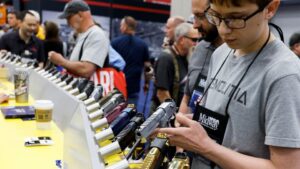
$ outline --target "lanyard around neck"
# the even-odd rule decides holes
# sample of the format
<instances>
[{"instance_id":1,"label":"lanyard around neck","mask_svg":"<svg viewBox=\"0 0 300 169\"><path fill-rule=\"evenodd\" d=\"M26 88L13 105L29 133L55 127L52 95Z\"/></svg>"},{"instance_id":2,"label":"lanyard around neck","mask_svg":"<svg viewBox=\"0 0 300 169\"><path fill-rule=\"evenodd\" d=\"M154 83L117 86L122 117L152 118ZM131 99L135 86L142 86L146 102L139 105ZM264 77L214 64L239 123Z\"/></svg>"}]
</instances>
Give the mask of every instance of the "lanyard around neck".
<instances>
[{"instance_id":1,"label":"lanyard around neck","mask_svg":"<svg viewBox=\"0 0 300 169\"><path fill-rule=\"evenodd\" d=\"M231 101L234 95L234 94L241 83L248 72L250 68L253 64L254 62L260 54L267 44L270 39L271 32L269 31L268 37L266 41L255 56L249 65L248 65L246 70L239 81L237 85L234 89L230 96L229 100L228 100L225 111L226 116L229 116L228 112L228 108ZM207 93L212 84L215 80L220 71L223 67L229 56L232 52L233 51L234 54L235 50L231 50L230 51L223 62L208 86L205 90L202 96L199 100L197 104L200 104L204 97ZM198 120L196 119L194 119L194 117L196 118L196 116L193 117L193 120Z\"/></svg>"},{"instance_id":2,"label":"lanyard around neck","mask_svg":"<svg viewBox=\"0 0 300 169\"><path fill-rule=\"evenodd\" d=\"M269 31L268 37L264 44L263 45L253 59L248 66L246 70L239 81L231 94L226 106L225 113L228 117L229 116L228 111L229 105L236 91L240 85L244 78L248 72L250 68L258 57L265 47L269 41L270 39L271 32Z\"/></svg>"}]
</instances>

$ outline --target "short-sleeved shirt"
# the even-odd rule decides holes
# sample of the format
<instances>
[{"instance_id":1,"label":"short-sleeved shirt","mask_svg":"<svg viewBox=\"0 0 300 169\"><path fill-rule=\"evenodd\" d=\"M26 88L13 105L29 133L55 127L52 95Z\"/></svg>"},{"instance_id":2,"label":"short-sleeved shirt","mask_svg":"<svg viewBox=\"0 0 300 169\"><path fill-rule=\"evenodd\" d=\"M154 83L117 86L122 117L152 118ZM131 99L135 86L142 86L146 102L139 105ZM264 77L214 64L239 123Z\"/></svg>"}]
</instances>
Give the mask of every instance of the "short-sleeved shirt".
<instances>
[{"instance_id":1,"label":"short-sleeved shirt","mask_svg":"<svg viewBox=\"0 0 300 169\"><path fill-rule=\"evenodd\" d=\"M208 75L207 85L210 84L215 75L228 55L228 58L210 87L204 102L204 106L209 109L220 114L225 115L225 108L231 95L233 96L231 101L228 108L229 119L225 133L222 145L243 154L259 158L270 159L270 155L268 146L274 146L290 148L300 148L300 94L300 61L294 53L287 48L285 44L278 40L274 40L267 45L256 59L237 89L233 95L232 92L241 78L249 64L253 59L257 52L250 53L242 57L237 57L233 55L233 51L225 44L218 48L214 53L212 57ZM207 169L211 167L200 156L196 156L193 160L192 169L200 168Z\"/></svg>"},{"instance_id":2,"label":"short-sleeved shirt","mask_svg":"<svg viewBox=\"0 0 300 169\"><path fill-rule=\"evenodd\" d=\"M185 83L185 78L187 74L188 64L187 58L186 56L182 56L176 55L178 56L174 56L172 55L170 50L169 52L163 51L158 58L157 62L155 66L155 85L156 89L160 89L164 90L168 90L171 96L173 95L173 91L175 76L175 68L174 64L173 57L177 57L176 58L178 64L179 74L179 82L180 82L178 94L177 98L172 98L177 101L176 103L178 107L183 96ZM161 104L155 94L154 96L154 100L157 105ZM169 50L171 49L167 49L165 50ZM175 97L177 96L172 96Z\"/></svg>"},{"instance_id":3,"label":"short-sleeved shirt","mask_svg":"<svg viewBox=\"0 0 300 169\"><path fill-rule=\"evenodd\" d=\"M123 35L111 41L111 43L112 47L122 56L126 63L126 65L124 69L124 71L126 78L128 95L133 94L139 92L140 88L140 84L141 76L143 70L144 64L144 62L149 60L149 55L148 46L143 40L136 36L130 35Z\"/></svg>"},{"instance_id":4,"label":"short-sleeved shirt","mask_svg":"<svg viewBox=\"0 0 300 169\"><path fill-rule=\"evenodd\" d=\"M43 42L34 36L31 36L31 37L28 43L24 43L26 42L20 38L19 31L12 31L2 36L0 40L0 49L4 49L22 57L30 59L35 59L39 62L44 62L45 60L44 51Z\"/></svg>"},{"instance_id":5,"label":"short-sleeved shirt","mask_svg":"<svg viewBox=\"0 0 300 169\"><path fill-rule=\"evenodd\" d=\"M109 45L109 39L105 36L105 32L99 27L95 25L91 27L87 30L87 31L78 35L78 37L77 42L71 54L70 59L72 61L77 61L79 60L79 56L82 45L83 44L82 52L81 61L87 61L92 63L96 65L100 68L104 66L105 60L108 55Z\"/></svg>"},{"instance_id":6,"label":"short-sleeved shirt","mask_svg":"<svg viewBox=\"0 0 300 169\"><path fill-rule=\"evenodd\" d=\"M193 92L194 87L199 73L204 76L207 77L209 65L212 53L213 53L216 48L210 43L203 40L196 46L196 47L189 61L188 72L187 79L185 87L184 94L191 96Z\"/></svg>"}]
</instances>

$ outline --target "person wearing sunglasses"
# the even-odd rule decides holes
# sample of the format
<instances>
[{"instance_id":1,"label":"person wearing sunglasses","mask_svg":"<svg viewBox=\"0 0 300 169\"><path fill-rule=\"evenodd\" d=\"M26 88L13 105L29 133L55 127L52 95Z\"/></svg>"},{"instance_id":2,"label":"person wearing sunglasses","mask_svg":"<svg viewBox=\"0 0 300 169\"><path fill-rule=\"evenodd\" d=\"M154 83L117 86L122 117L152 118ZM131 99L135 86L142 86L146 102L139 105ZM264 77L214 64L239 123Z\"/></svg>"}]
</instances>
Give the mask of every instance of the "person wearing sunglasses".
<instances>
[{"instance_id":1,"label":"person wearing sunglasses","mask_svg":"<svg viewBox=\"0 0 300 169\"><path fill-rule=\"evenodd\" d=\"M225 42L212 55L204 96L199 99L192 120L180 114L176 116L176 120L184 127L158 129L157 132L167 134L170 143L196 153L199 157L193 159L192 169L217 169L221 168L230 169L300 169L300 95L300 62L296 55L282 42L274 36L269 27L268 22L275 15L281 0L210 0L210 7L205 14L209 22L217 27L219 34Z\"/></svg>"},{"instance_id":2,"label":"person wearing sunglasses","mask_svg":"<svg viewBox=\"0 0 300 169\"><path fill-rule=\"evenodd\" d=\"M171 98L175 100L178 106L179 106L181 99L183 95L183 91L185 83L185 77L187 73L187 69L188 63L187 56L189 56L190 49L196 45L195 39L199 38L199 35L196 29L194 29L192 25L188 23L182 23L175 28L174 35L175 40L174 44L161 52L155 65L155 84L156 90L155 88L154 95L152 105L152 111L154 112L157 106L158 106L167 99Z\"/></svg>"}]
</instances>

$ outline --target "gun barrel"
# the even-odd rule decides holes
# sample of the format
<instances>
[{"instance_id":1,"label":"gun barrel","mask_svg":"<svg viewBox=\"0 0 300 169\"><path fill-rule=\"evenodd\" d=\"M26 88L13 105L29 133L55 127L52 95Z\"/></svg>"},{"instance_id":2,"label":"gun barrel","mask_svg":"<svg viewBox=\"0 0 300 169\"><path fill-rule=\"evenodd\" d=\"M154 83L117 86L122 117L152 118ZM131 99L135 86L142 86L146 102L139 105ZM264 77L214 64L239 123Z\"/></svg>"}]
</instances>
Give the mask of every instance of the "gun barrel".
<instances>
[{"instance_id":1,"label":"gun barrel","mask_svg":"<svg viewBox=\"0 0 300 169\"><path fill-rule=\"evenodd\" d=\"M152 143L151 144L151 148L149 152L145 158L143 164L141 168L146 169L158 169L162 163L165 156L165 153L168 146L167 143L167 139L165 138L156 137Z\"/></svg>"}]
</instances>

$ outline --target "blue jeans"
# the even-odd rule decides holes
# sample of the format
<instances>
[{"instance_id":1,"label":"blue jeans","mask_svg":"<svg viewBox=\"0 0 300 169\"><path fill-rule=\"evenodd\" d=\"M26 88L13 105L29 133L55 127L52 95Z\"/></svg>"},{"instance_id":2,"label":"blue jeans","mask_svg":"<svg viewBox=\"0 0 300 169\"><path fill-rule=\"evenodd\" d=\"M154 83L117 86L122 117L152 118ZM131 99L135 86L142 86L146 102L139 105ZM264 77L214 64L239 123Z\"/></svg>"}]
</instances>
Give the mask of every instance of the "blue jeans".
<instances>
[{"instance_id":1,"label":"blue jeans","mask_svg":"<svg viewBox=\"0 0 300 169\"><path fill-rule=\"evenodd\" d=\"M128 96L127 103L130 104L134 104L136 108L138 105L137 106L138 103L139 95L138 91L137 93L133 93L129 95Z\"/></svg>"}]
</instances>

